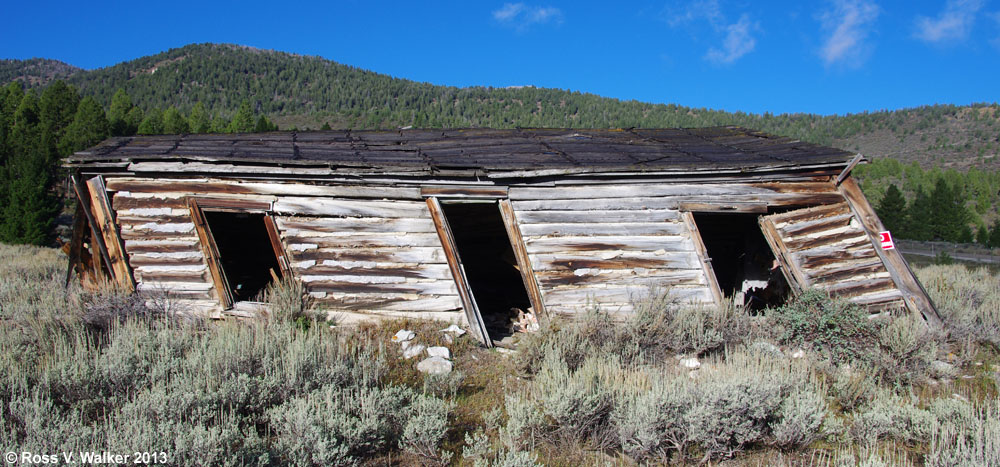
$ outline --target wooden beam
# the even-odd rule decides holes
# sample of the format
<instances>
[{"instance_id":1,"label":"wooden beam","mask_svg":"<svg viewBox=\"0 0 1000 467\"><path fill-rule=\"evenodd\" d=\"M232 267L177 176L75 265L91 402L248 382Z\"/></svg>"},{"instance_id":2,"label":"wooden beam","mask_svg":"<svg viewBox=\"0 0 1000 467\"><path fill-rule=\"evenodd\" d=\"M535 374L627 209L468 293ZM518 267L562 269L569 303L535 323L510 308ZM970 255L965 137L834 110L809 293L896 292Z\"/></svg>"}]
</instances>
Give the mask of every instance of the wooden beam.
<instances>
[{"instance_id":1,"label":"wooden beam","mask_svg":"<svg viewBox=\"0 0 1000 467\"><path fill-rule=\"evenodd\" d=\"M923 287L916 278L905 259L898 249L883 250L880 244L878 232L886 230L856 182L852 177L848 177L838 187L851 208L861 222L869 237L876 251L885 265L897 287L903 295L904 301L911 312L920 314L930 326L940 328L942 325L940 317L933 302Z\"/></svg>"},{"instance_id":2,"label":"wooden beam","mask_svg":"<svg viewBox=\"0 0 1000 467\"><path fill-rule=\"evenodd\" d=\"M95 279L103 277L107 278L111 277L111 271L104 266L109 265L109 256L102 237L99 233L96 226L97 225L90 207L90 197L86 184L80 180L78 174L71 177L73 187L79 203L83 206L83 212L87 219L87 223L91 230L91 243L92 255L94 262L94 269Z\"/></svg>"},{"instance_id":3,"label":"wooden beam","mask_svg":"<svg viewBox=\"0 0 1000 467\"><path fill-rule=\"evenodd\" d=\"M97 176L86 181L90 193L91 209L96 225L104 241L109 267L117 284L130 292L135 290L135 281L125 256L125 249L117 227L109 198L104 184L103 177Z\"/></svg>"},{"instance_id":4,"label":"wooden beam","mask_svg":"<svg viewBox=\"0 0 1000 467\"><path fill-rule=\"evenodd\" d=\"M83 207L81 203L77 202L72 230L72 234L67 253L68 255L68 264L65 277L65 282L64 286L68 287L74 271L80 262L84 233L84 229L87 228L86 223L86 218L83 212Z\"/></svg>"},{"instance_id":5,"label":"wooden beam","mask_svg":"<svg viewBox=\"0 0 1000 467\"><path fill-rule=\"evenodd\" d=\"M767 213L768 207L766 203L723 202L682 202L677 205L681 211L700 212L748 213Z\"/></svg>"},{"instance_id":6,"label":"wooden beam","mask_svg":"<svg viewBox=\"0 0 1000 467\"><path fill-rule=\"evenodd\" d=\"M287 254L285 250L275 223L273 216L267 214L264 218L265 226L266 227L271 245L278 262L283 277L290 278L293 272L290 267Z\"/></svg>"},{"instance_id":7,"label":"wooden beam","mask_svg":"<svg viewBox=\"0 0 1000 467\"><path fill-rule=\"evenodd\" d=\"M493 346L486 329L462 265L454 237L437 197L428 197L426 202L444 250L448 264L457 287L471 332L481 343L487 347Z\"/></svg>"},{"instance_id":8,"label":"wooden beam","mask_svg":"<svg viewBox=\"0 0 1000 467\"><path fill-rule=\"evenodd\" d=\"M420 194L424 197L456 197L461 198L465 197L472 198L485 198L489 199L506 198L509 190L506 186L470 187L440 186L425 186L420 188Z\"/></svg>"},{"instance_id":9,"label":"wooden beam","mask_svg":"<svg viewBox=\"0 0 1000 467\"><path fill-rule=\"evenodd\" d=\"M188 198L188 204L191 215L199 240L203 252L220 302L224 309L231 309L234 303L233 296L228 284L228 280L222 267L220 255L204 214L198 203L196 198Z\"/></svg>"},{"instance_id":10,"label":"wooden beam","mask_svg":"<svg viewBox=\"0 0 1000 467\"><path fill-rule=\"evenodd\" d=\"M761 216L758 220L762 233L772 251L787 282L796 295L801 293L811 285L809 280L802 272L792 261L790 251L778 231L771 216Z\"/></svg>"},{"instance_id":11,"label":"wooden beam","mask_svg":"<svg viewBox=\"0 0 1000 467\"><path fill-rule=\"evenodd\" d=\"M863 155L861 153L857 153L847 166L843 170L836 179L835 185L839 185L848 177L850 173L857 164L863 159Z\"/></svg>"},{"instance_id":12,"label":"wooden beam","mask_svg":"<svg viewBox=\"0 0 1000 467\"><path fill-rule=\"evenodd\" d=\"M682 220L690 233L691 239L701 263L701 267L712 294L713 300L715 304L720 306L724 304L724 295L720 287L709 256L692 213L687 211L681 213Z\"/></svg>"},{"instance_id":13,"label":"wooden beam","mask_svg":"<svg viewBox=\"0 0 1000 467\"><path fill-rule=\"evenodd\" d=\"M536 315L548 319L548 315L545 310L543 298L530 261L521 231L517 222L516 216L509 200L501 199L498 203L501 214L518 266L522 279Z\"/></svg>"}]
</instances>

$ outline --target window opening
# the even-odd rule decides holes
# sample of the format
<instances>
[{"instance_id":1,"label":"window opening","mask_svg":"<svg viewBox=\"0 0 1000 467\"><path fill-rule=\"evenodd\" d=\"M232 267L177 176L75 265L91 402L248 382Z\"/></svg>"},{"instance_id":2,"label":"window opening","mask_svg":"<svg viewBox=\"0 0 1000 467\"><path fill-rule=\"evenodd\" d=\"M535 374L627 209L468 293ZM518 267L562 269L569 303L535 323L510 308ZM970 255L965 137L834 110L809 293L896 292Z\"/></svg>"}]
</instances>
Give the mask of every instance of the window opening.
<instances>
[{"instance_id":1,"label":"window opening","mask_svg":"<svg viewBox=\"0 0 1000 467\"><path fill-rule=\"evenodd\" d=\"M716 213L693 213L694 219L704 243L720 288L724 296L736 298L737 302L741 302L751 310L758 310L783 304L789 292L789 288L774 255L761 232L756 214Z\"/></svg>"},{"instance_id":2,"label":"window opening","mask_svg":"<svg viewBox=\"0 0 1000 467\"><path fill-rule=\"evenodd\" d=\"M528 311L531 305L497 202L487 203L442 203L442 209L449 225L472 293L485 326L488 337L495 345L508 344L513 333L513 325L523 312Z\"/></svg>"},{"instance_id":3,"label":"window opening","mask_svg":"<svg viewBox=\"0 0 1000 467\"><path fill-rule=\"evenodd\" d=\"M273 280L281 277L281 271L265 223L265 215L261 213L251 213L204 211L205 220L215 242L224 276L234 302L243 301L260 301L264 290Z\"/></svg>"}]
</instances>

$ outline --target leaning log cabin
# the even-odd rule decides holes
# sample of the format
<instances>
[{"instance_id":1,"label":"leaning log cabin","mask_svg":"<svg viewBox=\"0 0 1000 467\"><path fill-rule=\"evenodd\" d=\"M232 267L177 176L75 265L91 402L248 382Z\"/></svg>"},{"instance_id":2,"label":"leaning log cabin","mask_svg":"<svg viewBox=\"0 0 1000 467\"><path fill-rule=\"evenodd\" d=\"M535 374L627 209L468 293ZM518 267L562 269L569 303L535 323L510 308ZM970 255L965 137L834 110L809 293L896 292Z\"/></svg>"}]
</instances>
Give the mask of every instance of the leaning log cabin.
<instances>
[{"instance_id":1,"label":"leaning log cabin","mask_svg":"<svg viewBox=\"0 0 1000 467\"><path fill-rule=\"evenodd\" d=\"M301 282L318 305L353 317L425 317L462 322L486 345L500 336L512 310L530 310L541 317L582 312L592 305L617 314L630 312L634 297L657 289L687 303L717 304L733 296L750 306L773 304L807 288L819 288L877 311L905 308L937 324L935 308L898 251L881 249L877 233L884 229L849 172L861 155L735 127L691 129L513 129L283 132L260 134L115 137L66 159L79 203L69 266L87 283L105 277L126 288L163 293L197 312L215 317L252 314L261 292L269 282L285 276Z\"/></svg>"}]
</instances>

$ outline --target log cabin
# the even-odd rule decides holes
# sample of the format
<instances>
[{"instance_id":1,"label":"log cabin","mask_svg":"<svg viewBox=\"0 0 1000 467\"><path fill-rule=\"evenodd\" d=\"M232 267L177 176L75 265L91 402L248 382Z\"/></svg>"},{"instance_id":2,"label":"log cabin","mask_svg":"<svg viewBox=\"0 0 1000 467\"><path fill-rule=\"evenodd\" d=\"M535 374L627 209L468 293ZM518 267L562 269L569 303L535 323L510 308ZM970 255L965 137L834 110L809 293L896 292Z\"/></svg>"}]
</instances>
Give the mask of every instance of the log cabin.
<instances>
[{"instance_id":1,"label":"log cabin","mask_svg":"<svg viewBox=\"0 0 1000 467\"><path fill-rule=\"evenodd\" d=\"M349 318L423 317L463 323L485 346L496 340L513 310L529 310L539 317L580 313L594 306L613 313L630 313L636 298L655 290L690 304L719 305L734 298L749 306L772 305L810 287L856 302L874 313L905 309L936 325L940 321L933 304L898 250L882 248L878 235L884 228L849 172L862 155L737 127L690 129L488 129L290 132L116 137L66 158L78 204L67 276L103 277L127 289L165 294L194 313L215 317L253 315L262 290L272 281L285 276L300 282L316 305Z\"/></svg>"}]
</instances>

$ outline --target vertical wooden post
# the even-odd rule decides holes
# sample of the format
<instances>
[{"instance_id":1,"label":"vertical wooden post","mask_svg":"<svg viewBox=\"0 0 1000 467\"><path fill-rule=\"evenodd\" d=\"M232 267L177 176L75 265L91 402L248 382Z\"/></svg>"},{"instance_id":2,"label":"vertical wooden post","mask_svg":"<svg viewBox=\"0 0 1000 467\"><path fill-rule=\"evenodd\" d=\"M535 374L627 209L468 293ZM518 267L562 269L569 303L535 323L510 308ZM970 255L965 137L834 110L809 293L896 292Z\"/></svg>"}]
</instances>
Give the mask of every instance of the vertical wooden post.
<instances>
[{"instance_id":1,"label":"vertical wooden post","mask_svg":"<svg viewBox=\"0 0 1000 467\"><path fill-rule=\"evenodd\" d=\"M231 309L234 303L233 295L229 287L227 278L221 264L220 255L210 229L205 218L204 213L194 198L188 198L187 202L203 253L220 301L224 309Z\"/></svg>"},{"instance_id":2,"label":"vertical wooden post","mask_svg":"<svg viewBox=\"0 0 1000 467\"><path fill-rule=\"evenodd\" d=\"M541 292L533 271L520 229L518 225L513 207L508 199L500 199L498 204L508 235L508 239L512 247L525 287L537 316L549 318L545 309Z\"/></svg>"},{"instance_id":3,"label":"vertical wooden post","mask_svg":"<svg viewBox=\"0 0 1000 467\"><path fill-rule=\"evenodd\" d=\"M278 231L272 215L266 214L264 217L265 226L273 249L283 276L290 279L292 273L288 259Z\"/></svg>"},{"instance_id":4,"label":"vertical wooden post","mask_svg":"<svg viewBox=\"0 0 1000 467\"><path fill-rule=\"evenodd\" d=\"M694 246L710 289L713 295L713 299L717 306L724 304L724 295L719 285L711 260L691 211L682 211L681 216L687 228Z\"/></svg>"},{"instance_id":5,"label":"vertical wooden post","mask_svg":"<svg viewBox=\"0 0 1000 467\"><path fill-rule=\"evenodd\" d=\"M493 347L467 279L452 232L437 197L428 197L426 202L444 250L450 270L455 281L471 331L476 338L487 347Z\"/></svg>"}]
</instances>

